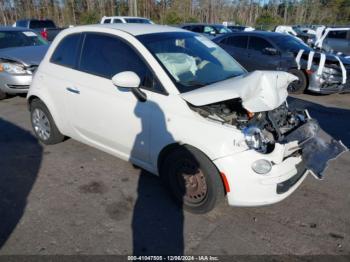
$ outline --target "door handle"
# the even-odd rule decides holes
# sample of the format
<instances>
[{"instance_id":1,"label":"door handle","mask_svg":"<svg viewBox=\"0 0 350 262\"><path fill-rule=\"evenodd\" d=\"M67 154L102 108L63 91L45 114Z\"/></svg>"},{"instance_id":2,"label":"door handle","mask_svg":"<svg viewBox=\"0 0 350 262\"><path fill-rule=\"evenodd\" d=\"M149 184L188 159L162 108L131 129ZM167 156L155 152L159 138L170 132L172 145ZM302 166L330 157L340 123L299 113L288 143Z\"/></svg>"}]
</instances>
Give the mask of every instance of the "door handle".
<instances>
[{"instance_id":1,"label":"door handle","mask_svg":"<svg viewBox=\"0 0 350 262\"><path fill-rule=\"evenodd\" d=\"M73 93L78 94L80 94L80 92L77 88L67 87L66 90Z\"/></svg>"}]
</instances>

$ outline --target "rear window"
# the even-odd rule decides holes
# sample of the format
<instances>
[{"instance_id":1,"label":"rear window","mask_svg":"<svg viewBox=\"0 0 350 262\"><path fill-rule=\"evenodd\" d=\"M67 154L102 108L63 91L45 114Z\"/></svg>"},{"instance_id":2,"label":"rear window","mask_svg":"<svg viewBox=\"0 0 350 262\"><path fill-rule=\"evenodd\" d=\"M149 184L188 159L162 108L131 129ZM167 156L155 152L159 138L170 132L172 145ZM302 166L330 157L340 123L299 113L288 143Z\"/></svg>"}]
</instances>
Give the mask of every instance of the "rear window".
<instances>
[{"instance_id":1,"label":"rear window","mask_svg":"<svg viewBox=\"0 0 350 262\"><path fill-rule=\"evenodd\" d=\"M54 25L53 21L47 20L34 20L30 21L30 28L34 29L41 28L56 28L55 23Z\"/></svg>"},{"instance_id":2,"label":"rear window","mask_svg":"<svg viewBox=\"0 0 350 262\"><path fill-rule=\"evenodd\" d=\"M27 30L28 31L0 31L0 49L7 48L15 47L32 46L46 45L47 43L43 38L35 33L35 32Z\"/></svg>"},{"instance_id":3,"label":"rear window","mask_svg":"<svg viewBox=\"0 0 350 262\"><path fill-rule=\"evenodd\" d=\"M151 24L151 22L150 21L146 19L130 18L125 18L125 21L128 23L136 23L147 24Z\"/></svg>"},{"instance_id":4,"label":"rear window","mask_svg":"<svg viewBox=\"0 0 350 262\"><path fill-rule=\"evenodd\" d=\"M56 48L50 60L50 62L64 66L72 68L74 68L76 64L79 44L81 34L74 34L66 36L62 41L61 39L61 41Z\"/></svg>"}]
</instances>

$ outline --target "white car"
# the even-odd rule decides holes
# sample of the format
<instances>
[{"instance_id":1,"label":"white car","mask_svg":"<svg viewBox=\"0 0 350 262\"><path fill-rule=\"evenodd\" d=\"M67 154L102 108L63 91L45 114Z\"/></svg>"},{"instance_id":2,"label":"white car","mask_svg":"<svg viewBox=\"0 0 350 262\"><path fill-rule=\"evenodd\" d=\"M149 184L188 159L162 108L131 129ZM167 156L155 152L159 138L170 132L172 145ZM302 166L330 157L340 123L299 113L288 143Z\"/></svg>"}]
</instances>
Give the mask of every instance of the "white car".
<instances>
[{"instance_id":1,"label":"white car","mask_svg":"<svg viewBox=\"0 0 350 262\"><path fill-rule=\"evenodd\" d=\"M195 213L204 213L215 207L226 195L230 206L255 206L275 203L287 197L300 185L309 172L321 177L327 161L347 149L340 143L317 136L322 131L306 112L288 109L286 102L288 84L296 78L286 72L256 71L248 74L233 58L217 45L204 37L178 28L154 25L135 25L120 24L82 26L64 30L54 40L36 73L27 97L34 131L39 140L45 144L54 144L63 141L65 137L70 137L133 163L150 172L161 176L183 208ZM325 142L327 148L332 146L331 153L318 152L318 141ZM314 156L322 159L315 162Z\"/></svg>"},{"instance_id":2,"label":"white car","mask_svg":"<svg viewBox=\"0 0 350 262\"><path fill-rule=\"evenodd\" d=\"M100 24L112 24L125 23L129 23L146 24L155 24L149 19L141 17L123 16L105 16L101 18Z\"/></svg>"}]
</instances>

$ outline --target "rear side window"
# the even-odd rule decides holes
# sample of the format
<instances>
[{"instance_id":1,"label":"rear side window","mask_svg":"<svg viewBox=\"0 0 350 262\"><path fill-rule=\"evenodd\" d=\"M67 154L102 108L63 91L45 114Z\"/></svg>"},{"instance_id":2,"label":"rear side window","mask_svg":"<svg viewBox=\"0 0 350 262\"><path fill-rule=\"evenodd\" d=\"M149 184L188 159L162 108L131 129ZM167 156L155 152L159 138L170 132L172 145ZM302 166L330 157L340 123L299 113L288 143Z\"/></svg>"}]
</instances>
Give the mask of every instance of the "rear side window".
<instances>
[{"instance_id":1,"label":"rear side window","mask_svg":"<svg viewBox=\"0 0 350 262\"><path fill-rule=\"evenodd\" d=\"M107 24L111 23L111 19L106 19L102 22L105 24Z\"/></svg>"},{"instance_id":2,"label":"rear side window","mask_svg":"<svg viewBox=\"0 0 350 262\"><path fill-rule=\"evenodd\" d=\"M125 71L134 71L140 78L142 87L156 91L161 91L158 84L155 80L151 71L135 51L126 43L116 37L102 34L88 33L85 38L81 58L79 70L110 79L116 74ZM102 48L95 48L97 47L104 47Z\"/></svg>"},{"instance_id":3,"label":"rear side window","mask_svg":"<svg viewBox=\"0 0 350 262\"><path fill-rule=\"evenodd\" d=\"M238 48L242 48L246 49L248 44L248 37L246 36L234 36L227 38L226 43L226 44L231 45Z\"/></svg>"},{"instance_id":4,"label":"rear side window","mask_svg":"<svg viewBox=\"0 0 350 262\"><path fill-rule=\"evenodd\" d=\"M330 31L327 36L327 38L336 39L346 39L347 37L347 32L349 31L345 30L343 31Z\"/></svg>"},{"instance_id":5,"label":"rear side window","mask_svg":"<svg viewBox=\"0 0 350 262\"><path fill-rule=\"evenodd\" d=\"M16 24L17 27L26 27L27 26L27 22L23 20L19 20L21 21L17 21Z\"/></svg>"},{"instance_id":6,"label":"rear side window","mask_svg":"<svg viewBox=\"0 0 350 262\"><path fill-rule=\"evenodd\" d=\"M54 21L48 20L33 20L31 21L30 22L30 28L34 29L39 28L54 28L56 27L54 23L52 22Z\"/></svg>"},{"instance_id":7,"label":"rear side window","mask_svg":"<svg viewBox=\"0 0 350 262\"><path fill-rule=\"evenodd\" d=\"M249 49L250 49L262 52L265 48L273 48L273 47L269 42L262 38L258 37L252 36L249 41Z\"/></svg>"},{"instance_id":8,"label":"rear side window","mask_svg":"<svg viewBox=\"0 0 350 262\"><path fill-rule=\"evenodd\" d=\"M73 34L67 36L62 40L61 41L56 48L50 60L50 62L64 66L68 67L73 68L76 66L77 57L79 45L81 34Z\"/></svg>"},{"instance_id":9,"label":"rear side window","mask_svg":"<svg viewBox=\"0 0 350 262\"><path fill-rule=\"evenodd\" d=\"M194 32L201 33L203 33L203 26L193 26L190 30Z\"/></svg>"},{"instance_id":10,"label":"rear side window","mask_svg":"<svg viewBox=\"0 0 350 262\"><path fill-rule=\"evenodd\" d=\"M117 24L115 23L121 23L123 22L119 19L114 19L113 22L113 23Z\"/></svg>"}]
</instances>

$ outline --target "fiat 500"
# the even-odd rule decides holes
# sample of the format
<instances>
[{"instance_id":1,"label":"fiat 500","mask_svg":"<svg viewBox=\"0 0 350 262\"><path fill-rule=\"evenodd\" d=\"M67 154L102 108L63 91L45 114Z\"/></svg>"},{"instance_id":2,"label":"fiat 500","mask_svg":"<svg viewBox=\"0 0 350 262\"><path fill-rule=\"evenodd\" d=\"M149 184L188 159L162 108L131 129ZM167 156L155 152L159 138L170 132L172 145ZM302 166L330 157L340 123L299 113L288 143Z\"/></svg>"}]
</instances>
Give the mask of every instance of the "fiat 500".
<instances>
[{"instance_id":1,"label":"fiat 500","mask_svg":"<svg viewBox=\"0 0 350 262\"><path fill-rule=\"evenodd\" d=\"M57 36L37 70L27 97L34 131L39 140L46 145L62 142L67 136L128 161L152 173L160 176L183 208L195 213L208 212L220 203L226 196L231 206L255 206L275 203L287 197L299 186L308 174L312 174L317 178L322 178L328 161L336 157L347 148L326 134L305 110L290 110L286 102L288 85L297 78L285 72L257 71L249 73L221 48L203 36L177 28L154 25L93 25L77 27L65 30Z\"/></svg>"}]
</instances>

